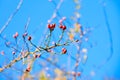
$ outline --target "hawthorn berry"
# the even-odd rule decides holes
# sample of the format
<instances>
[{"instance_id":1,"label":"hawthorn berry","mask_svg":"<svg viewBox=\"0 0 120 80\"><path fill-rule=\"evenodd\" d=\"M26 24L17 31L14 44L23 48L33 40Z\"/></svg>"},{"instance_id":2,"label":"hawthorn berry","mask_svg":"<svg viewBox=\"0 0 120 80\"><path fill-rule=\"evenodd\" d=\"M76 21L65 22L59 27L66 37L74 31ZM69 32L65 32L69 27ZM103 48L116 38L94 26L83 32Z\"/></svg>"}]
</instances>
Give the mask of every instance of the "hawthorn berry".
<instances>
[{"instance_id":1,"label":"hawthorn berry","mask_svg":"<svg viewBox=\"0 0 120 80\"><path fill-rule=\"evenodd\" d=\"M48 24L48 28L51 28L51 24Z\"/></svg>"},{"instance_id":2,"label":"hawthorn berry","mask_svg":"<svg viewBox=\"0 0 120 80\"><path fill-rule=\"evenodd\" d=\"M6 46L8 46L12 43L9 42L5 42Z\"/></svg>"},{"instance_id":3,"label":"hawthorn berry","mask_svg":"<svg viewBox=\"0 0 120 80\"><path fill-rule=\"evenodd\" d=\"M59 28L63 30L66 30L66 26L64 25L60 25Z\"/></svg>"},{"instance_id":4,"label":"hawthorn berry","mask_svg":"<svg viewBox=\"0 0 120 80\"><path fill-rule=\"evenodd\" d=\"M72 75L75 76L76 76L76 74L73 70L72 72Z\"/></svg>"},{"instance_id":5,"label":"hawthorn berry","mask_svg":"<svg viewBox=\"0 0 120 80\"><path fill-rule=\"evenodd\" d=\"M66 26L64 25L62 29L65 30L66 30Z\"/></svg>"},{"instance_id":6,"label":"hawthorn berry","mask_svg":"<svg viewBox=\"0 0 120 80\"><path fill-rule=\"evenodd\" d=\"M79 42L79 40L75 40L75 42Z\"/></svg>"},{"instance_id":7,"label":"hawthorn berry","mask_svg":"<svg viewBox=\"0 0 120 80\"><path fill-rule=\"evenodd\" d=\"M34 58L38 58L42 55L39 54L36 54L35 53Z\"/></svg>"},{"instance_id":8,"label":"hawthorn berry","mask_svg":"<svg viewBox=\"0 0 120 80\"><path fill-rule=\"evenodd\" d=\"M23 36L24 37L28 35L27 33L24 33Z\"/></svg>"},{"instance_id":9,"label":"hawthorn berry","mask_svg":"<svg viewBox=\"0 0 120 80\"><path fill-rule=\"evenodd\" d=\"M61 20L63 19L59 20L59 23L62 24L63 20Z\"/></svg>"},{"instance_id":10,"label":"hawthorn berry","mask_svg":"<svg viewBox=\"0 0 120 80\"><path fill-rule=\"evenodd\" d=\"M28 36L28 40L31 41L32 37L30 36Z\"/></svg>"},{"instance_id":11,"label":"hawthorn berry","mask_svg":"<svg viewBox=\"0 0 120 80\"><path fill-rule=\"evenodd\" d=\"M50 49L46 50L49 52L52 52L52 50Z\"/></svg>"},{"instance_id":12,"label":"hawthorn berry","mask_svg":"<svg viewBox=\"0 0 120 80\"><path fill-rule=\"evenodd\" d=\"M77 76L81 76L81 72L79 72L78 71Z\"/></svg>"},{"instance_id":13,"label":"hawthorn berry","mask_svg":"<svg viewBox=\"0 0 120 80\"><path fill-rule=\"evenodd\" d=\"M66 20L66 17L62 17L62 20Z\"/></svg>"},{"instance_id":14,"label":"hawthorn berry","mask_svg":"<svg viewBox=\"0 0 120 80\"><path fill-rule=\"evenodd\" d=\"M31 68L29 66L26 70L26 72L30 72Z\"/></svg>"},{"instance_id":15,"label":"hawthorn berry","mask_svg":"<svg viewBox=\"0 0 120 80\"><path fill-rule=\"evenodd\" d=\"M14 51L12 53L14 56L16 52Z\"/></svg>"},{"instance_id":16,"label":"hawthorn berry","mask_svg":"<svg viewBox=\"0 0 120 80\"><path fill-rule=\"evenodd\" d=\"M62 29L63 27L63 25L61 25L58 27Z\"/></svg>"},{"instance_id":17,"label":"hawthorn berry","mask_svg":"<svg viewBox=\"0 0 120 80\"><path fill-rule=\"evenodd\" d=\"M52 24L52 27L55 28L56 24L54 24L56 23Z\"/></svg>"},{"instance_id":18,"label":"hawthorn berry","mask_svg":"<svg viewBox=\"0 0 120 80\"><path fill-rule=\"evenodd\" d=\"M17 38L19 35L17 31L13 36L13 38Z\"/></svg>"},{"instance_id":19,"label":"hawthorn berry","mask_svg":"<svg viewBox=\"0 0 120 80\"><path fill-rule=\"evenodd\" d=\"M54 24L48 24L48 28L51 30L55 30L54 29L56 26L55 22Z\"/></svg>"},{"instance_id":20,"label":"hawthorn berry","mask_svg":"<svg viewBox=\"0 0 120 80\"><path fill-rule=\"evenodd\" d=\"M64 54L68 51L67 50L66 48L62 48L62 54Z\"/></svg>"},{"instance_id":21,"label":"hawthorn berry","mask_svg":"<svg viewBox=\"0 0 120 80\"><path fill-rule=\"evenodd\" d=\"M3 51L0 52L3 56L5 53L4 51Z\"/></svg>"}]
</instances>

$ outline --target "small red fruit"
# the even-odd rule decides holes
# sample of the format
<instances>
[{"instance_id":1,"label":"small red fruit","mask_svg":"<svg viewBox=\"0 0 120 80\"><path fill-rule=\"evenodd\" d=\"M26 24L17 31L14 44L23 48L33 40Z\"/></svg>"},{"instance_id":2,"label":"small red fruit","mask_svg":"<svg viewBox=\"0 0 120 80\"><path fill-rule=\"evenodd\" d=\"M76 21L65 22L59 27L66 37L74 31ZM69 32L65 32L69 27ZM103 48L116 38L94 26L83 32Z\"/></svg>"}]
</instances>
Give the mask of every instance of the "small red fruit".
<instances>
[{"instance_id":1,"label":"small red fruit","mask_svg":"<svg viewBox=\"0 0 120 80\"><path fill-rule=\"evenodd\" d=\"M62 48L62 54L64 54L68 51L67 50L66 48Z\"/></svg>"},{"instance_id":2,"label":"small red fruit","mask_svg":"<svg viewBox=\"0 0 120 80\"><path fill-rule=\"evenodd\" d=\"M29 34L25 33L24 32L23 37L25 37Z\"/></svg>"},{"instance_id":3,"label":"small red fruit","mask_svg":"<svg viewBox=\"0 0 120 80\"><path fill-rule=\"evenodd\" d=\"M66 30L66 26L65 25L61 25L59 26L62 30Z\"/></svg>"},{"instance_id":4,"label":"small red fruit","mask_svg":"<svg viewBox=\"0 0 120 80\"><path fill-rule=\"evenodd\" d=\"M34 58L39 58L40 56L40 54L36 54L35 53Z\"/></svg>"},{"instance_id":5,"label":"small red fruit","mask_svg":"<svg viewBox=\"0 0 120 80\"><path fill-rule=\"evenodd\" d=\"M26 70L26 72L30 72L31 68L29 66Z\"/></svg>"},{"instance_id":6,"label":"small red fruit","mask_svg":"<svg viewBox=\"0 0 120 80\"><path fill-rule=\"evenodd\" d=\"M52 24L52 27L55 28L56 24L54 24L56 23Z\"/></svg>"},{"instance_id":7,"label":"small red fruit","mask_svg":"<svg viewBox=\"0 0 120 80\"><path fill-rule=\"evenodd\" d=\"M66 30L66 26L65 25L61 28L64 30Z\"/></svg>"},{"instance_id":8,"label":"small red fruit","mask_svg":"<svg viewBox=\"0 0 120 80\"><path fill-rule=\"evenodd\" d=\"M31 36L28 36L28 40L30 41L32 39Z\"/></svg>"},{"instance_id":9,"label":"small red fruit","mask_svg":"<svg viewBox=\"0 0 120 80\"><path fill-rule=\"evenodd\" d=\"M17 38L19 35L17 31L13 36L15 38Z\"/></svg>"},{"instance_id":10,"label":"small red fruit","mask_svg":"<svg viewBox=\"0 0 120 80\"><path fill-rule=\"evenodd\" d=\"M55 24L48 24L48 28L51 30L54 30L55 26L57 25Z\"/></svg>"},{"instance_id":11,"label":"small red fruit","mask_svg":"<svg viewBox=\"0 0 120 80\"><path fill-rule=\"evenodd\" d=\"M51 26L52 25L48 24L48 28L51 28Z\"/></svg>"},{"instance_id":12,"label":"small red fruit","mask_svg":"<svg viewBox=\"0 0 120 80\"><path fill-rule=\"evenodd\" d=\"M81 72L79 72L78 71L77 76L80 76L81 74Z\"/></svg>"},{"instance_id":13,"label":"small red fruit","mask_svg":"<svg viewBox=\"0 0 120 80\"><path fill-rule=\"evenodd\" d=\"M79 42L79 40L74 41L77 42Z\"/></svg>"},{"instance_id":14,"label":"small red fruit","mask_svg":"<svg viewBox=\"0 0 120 80\"><path fill-rule=\"evenodd\" d=\"M58 26L62 29L63 27L63 25Z\"/></svg>"},{"instance_id":15,"label":"small red fruit","mask_svg":"<svg viewBox=\"0 0 120 80\"><path fill-rule=\"evenodd\" d=\"M12 53L14 56L16 52L14 51Z\"/></svg>"},{"instance_id":16,"label":"small red fruit","mask_svg":"<svg viewBox=\"0 0 120 80\"><path fill-rule=\"evenodd\" d=\"M76 76L76 74L73 70L72 72L72 75L75 76Z\"/></svg>"}]
</instances>

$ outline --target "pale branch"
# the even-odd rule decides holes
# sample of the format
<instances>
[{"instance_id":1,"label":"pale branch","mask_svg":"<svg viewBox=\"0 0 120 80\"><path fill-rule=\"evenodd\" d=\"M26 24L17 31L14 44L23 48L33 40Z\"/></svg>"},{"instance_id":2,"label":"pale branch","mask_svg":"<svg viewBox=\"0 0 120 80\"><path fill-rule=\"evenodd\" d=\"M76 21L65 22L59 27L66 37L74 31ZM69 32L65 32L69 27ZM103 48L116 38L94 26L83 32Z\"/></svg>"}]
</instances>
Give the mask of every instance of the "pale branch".
<instances>
[{"instance_id":1,"label":"pale branch","mask_svg":"<svg viewBox=\"0 0 120 80\"><path fill-rule=\"evenodd\" d=\"M38 50L37 52L36 50L33 52L26 52L24 56L20 57L20 56L11 61L10 63L6 65L1 68L0 67L0 72L4 71L5 69L9 68L14 64L19 61L23 59L23 58L27 58L28 56L29 55L34 53L43 51L43 50L47 52L50 52L48 50L56 47L69 45L70 43L75 42L77 41L72 41L70 42L66 42L62 44L55 44L55 45L44 48L35 46L35 44L34 46L32 42L31 42L33 46L37 48ZM39 50L39 48L40 48L40 49ZM42 49L41 50L41 48L42 48ZM41 53L41 55L42 55L42 54Z\"/></svg>"},{"instance_id":2,"label":"pale branch","mask_svg":"<svg viewBox=\"0 0 120 80\"><path fill-rule=\"evenodd\" d=\"M0 30L0 34L5 30L13 18L19 10L23 2L23 0L20 0L19 4L18 4L16 9L10 16L7 21L4 25Z\"/></svg>"},{"instance_id":3,"label":"pale branch","mask_svg":"<svg viewBox=\"0 0 120 80\"><path fill-rule=\"evenodd\" d=\"M0 67L0 72L1 72L6 69L9 68L14 64L19 61L23 59L23 57L18 56L20 57L16 58L10 62L10 63L6 65L1 68ZM30 54L28 51L24 57L25 58Z\"/></svg>"}]
</instances>

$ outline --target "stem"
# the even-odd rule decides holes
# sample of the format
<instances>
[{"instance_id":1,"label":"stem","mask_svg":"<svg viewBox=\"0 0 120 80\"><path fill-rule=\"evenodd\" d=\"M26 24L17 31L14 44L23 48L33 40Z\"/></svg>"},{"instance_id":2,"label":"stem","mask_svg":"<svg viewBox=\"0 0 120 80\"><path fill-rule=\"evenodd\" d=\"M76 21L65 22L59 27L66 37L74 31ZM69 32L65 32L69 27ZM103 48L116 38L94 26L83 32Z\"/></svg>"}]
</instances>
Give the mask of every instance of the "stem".
<instances>
[{"instance_id":1,"label":"stem","mask_svg":"<svg viewBox=\"0 0 120 80\"><path fill-rule=\"evenodd\" d=\"M64 34L64 30L62 30L62 34L61 34L60 38L57 43L59 44L62 39Z\"/></svg>"}]
</instances>

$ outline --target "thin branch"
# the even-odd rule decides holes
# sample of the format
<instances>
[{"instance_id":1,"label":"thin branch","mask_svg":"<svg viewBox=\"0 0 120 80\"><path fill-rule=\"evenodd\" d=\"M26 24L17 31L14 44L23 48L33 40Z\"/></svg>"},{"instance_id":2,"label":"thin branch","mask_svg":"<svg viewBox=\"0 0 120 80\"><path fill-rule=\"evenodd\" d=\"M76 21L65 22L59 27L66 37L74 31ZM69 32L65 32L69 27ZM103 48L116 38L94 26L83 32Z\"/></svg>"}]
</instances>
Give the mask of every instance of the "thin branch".
<instances>
[{"instance_id":1,"label":"thin branch","mask_svg":"<svg viewBox=\"0 0 120 80\"><path fill-rule=\"evenodd\" d=\"M0 30L0 34L2 34L2 33L7 27L13 18L19 10L23 2L23 0L20 0L20 1L16 9L13 13L14 14L11 14L7 21L4 25Z\"/></svg>"},{"instance_id":2,"label":"thin branch","mask_svg":"<svg viewBox=\"0 0 120 80\"><path fill-rule=\"evenodd\" d=\"M100 64L97 68L99 69L100 68L109 61L112 57L114 52L113 48L113 44L112 33L110 27L110 25L108 19L107 13L105 7L106 9L105 2L103 2L103 7L102 5L103 11L104 16L107 29L109 37L110 45L110 54L105 61Z\"/></svg>"}]
</instances>

